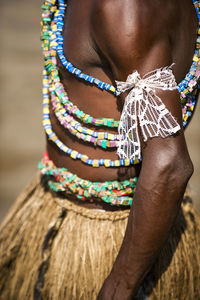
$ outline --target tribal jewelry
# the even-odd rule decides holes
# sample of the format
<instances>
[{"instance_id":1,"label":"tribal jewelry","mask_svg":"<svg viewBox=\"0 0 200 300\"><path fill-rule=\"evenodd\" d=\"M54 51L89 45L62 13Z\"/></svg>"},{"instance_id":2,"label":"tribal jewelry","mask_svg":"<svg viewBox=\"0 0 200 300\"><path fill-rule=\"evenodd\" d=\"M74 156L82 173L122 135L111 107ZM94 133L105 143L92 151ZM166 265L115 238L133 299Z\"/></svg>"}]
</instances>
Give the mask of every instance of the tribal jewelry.
<instances>
[{"instance_id":1,"label":"tribal jewelry","mask_svg":"<svg viewBox=\"0 0 200 300\"><path fill-rule=\"evenodd\" d=\"M61 88L61 84L59 81L59 76L56 64L56 53L54 49L55 42L54 38L55 38L54 32L55 28L53 26L54 23L52 23L50 29L52 26L52 30L49 30L49 35L47 36L44 31L42 35L44 41L43 46L45 61L45 65L43 85L43 124L47 135L50 140L62 151L71 157L71 158L80 160L84 163L94 167L104 166L107 167L112 167L127 166L139 163L139 159L134 160L120 159L121 160L99 159L90 159L88 156L71 149L62 143L53 131L49 114L50 113L49 109L50 99L49 99L52 89L54 93L60 100L64 96L66 96L66 92L62 92ZM114 146L113 145L118 136L110 133L102 133L104 134L103 138L98 141L99 145L103 148L110 146ZM49 13L52 14L52 11L56 11L53 6ZM45 13L45 25L47 21L48 21ZM102 137L100 131L98 137ZM94 144L98 142L94 139ZM57 15L55 12L54 19ZM107 121L110 122L109 118ZM49 88L51 84L51 89Z\"/></svg>"},{"instance_id":2,"label":"tribal jewelry","mask_svg":"<svg viewBox=\"0 0 200 300\"><path fill-rule=\"evenodd\" d=\"M188 123L192 116L192 112L194 111L195 106L197 102L197 89L199 88L200 70L200 4L198 0L193 0L194 5L197 13L198 21L198 25L196 45L195 53L194 54L192 64L188 72L183 80L178 84L178 88L180 95L183 117L183 126L185 127ZM92 84L97 85L100 89L112 92L116 95L116 88L97 79L92 76L85 74L79 69L73 66L66 58L64 54L63 45L63 39L62 34L64 23L64 17L66 6L64 0L58 0L59 4L58 13L58 17L56 22L57 28L56 36L57 38L57 52L60 59L65 68L71 73L79 78L84 80Z\"/></svg>"},{"instance_id":3,"label":"tribal jewelry","mask_svg":"<svg viewBox=\"0 0 200 300\"><path fill-rule=\"evenodd\" d=\"M60 57L61 55L63 65L67 65L68 71L93 84L97 85L102 89L108 90L116 95L116 90L111 89L104 83L95 81L91 77L84 74L78 69L63 61L62 53L58 51L63 50L63 40L61 34L64 22L64 17L65 5L63 0L59 0L60 6L59 11L55 0L47 0L43 6L44 13L43 14L43 32L42 36L43 40L43 49L45 60L45 66L46 70L54 84L56 93L60 102L65 105L65 109L72 114L73 114L80 118L83 122L93 124L97 126L101 126L100 123L109 127L117 127L119 121L114 121L111 119L95 119L79 110L69 101L63 86L60 82L56 60L56 51ZM179 85L179 90L181 93L181 99L183 110L183 125L186 126L192 114L192 112L196 103L198 82L197 84L197 79L199 79L199 73L198 69L199 65L199 42L197 38L197 45L193 61L190 71L186 76L186 77ZM67 148L61 141L58 140L53 133L53 140L57 142L57 146L62 150ZM68 153L71 157L76 159L82 155L68 148L68 149ZM198 16L199 21L200 20L199 7L199 1L194 1ZM107 167L113 165L115 166L125 164L121 160L121 164L115 164L106 162ZM93 166L93 160L86 159L87 163ZM103 148L109 147L104 140L103 142ZM95 159L95 165L102 165L102 159L100 164L97 164ZM188 81L189 88L185 85ZM101 144L103 139L100 139L99 143ZM47 123L45 119L43 123ZM84 138L89 139L85 135ZM135 161L134 164L138 162L139 161ZM97 121L101 120L101 122Z\"/></svg>"},{"instance_id":4,"label":"tribal jewelry","mask_svg":"<svg viewBox=\"0 0 200 300\"><path fill-rule=\"evenodd\" d=\"M66 195L72 195L83 201L89 201L93 203L94 199L101 200L112 205L120 205L127 206L132 204L133 196L138 178L136 177L126 180L120 182L115 180L115 181L98 182L94 182L80 178L77 175L70 172L64 168L57 168L54 164L49 158L47 151L44 155L43 159L39 162L38 167L42 175L49 176L48 184L51 189L56 192L62 192Z\"/></svg>"},{"instance_id":5,"label":"tribal jewelry","mask_svg":"<svg viewBox=\"0 0 200 300\"><path fill-rule=\"evenodd\" d=\"M50 117L49 103L50 103L48 90L48 86L49 78L48 73L45 69L43 72L43 83L45 87L43 90L43 125L46 133L48 137L60 150L68 155L72 158L76 160L80 160L84 163L93 167L98 167L102 166L109 167L113 167L128 166L132 164L136 164L140 162L139 161L138 159L133 160L125 159L116 160L104 159L90 159L88 156L71 149L64 144L62 142L57 136L55 132L53 132Z\"/></svg>"},{"instance_id":6,"label":"tribal jewelry","mask_svg":"<svg viewBox=\"0 0 200 300\"><path fill-rule=\"evenodd\" d=\"M106 132L102 132L94 131L88 128L83 127L80 123L76 121L73 117L67 113L66 112L64 108L57 99L53 91L52 91L51 95L51 99L52 107L56 116L58 120L64 127L64 128L68 129L70 133L74 135L78 138L86 142L90 142L94 144L95 147L97 145L105 149L110 148L117 147L117 142L119 139L119 135Z\"/></svg>"}]
</instances>

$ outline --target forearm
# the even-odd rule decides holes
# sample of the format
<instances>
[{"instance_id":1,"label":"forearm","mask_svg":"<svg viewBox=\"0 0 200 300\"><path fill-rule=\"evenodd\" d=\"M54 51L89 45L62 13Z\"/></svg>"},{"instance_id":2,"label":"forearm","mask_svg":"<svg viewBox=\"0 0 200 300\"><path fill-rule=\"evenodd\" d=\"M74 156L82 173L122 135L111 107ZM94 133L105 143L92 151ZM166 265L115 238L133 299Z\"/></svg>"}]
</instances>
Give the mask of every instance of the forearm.
<instances>
[{"instance_id":1,"label":"forearm","mask_svg":"<svg viewBox=\"0 0 200 300\"><path fill-rule=\"evenodd\" d=\"M157 168L152 159L145 161L141 172L129 217L125 236L120 250L110 275L104 285L103 290L108 286L112 286L114 297L104 299L130 299L137 294L138 289L146 275L150 270L164 244L168 237L176 217L187 182L191 174L191 167L181 169L181 163L177 162L172 162L169 166L167 165L163 168Z\"/></svg>"},{"instance_id":2,"label":"forearm","mask_svg":"<svg viewBox=\"0 0 200 300\"><path fill-rule=\"evenodd\" d=\"M137 190L133 202L129 218L126 232L124 240L118 256L113 268L111 275L115 278L116 284L120 289L120 281L124 281L124 285L135 295L146 274L147 274L158 255L161 249L168 237L178 211L180 205L180 201L183 195L185 187L185 184L172 187L169 181L162 184L157 181L150 177L148 181L148 187L144 182L142 177L138 183Z\"/></svg>"}]
</instances>

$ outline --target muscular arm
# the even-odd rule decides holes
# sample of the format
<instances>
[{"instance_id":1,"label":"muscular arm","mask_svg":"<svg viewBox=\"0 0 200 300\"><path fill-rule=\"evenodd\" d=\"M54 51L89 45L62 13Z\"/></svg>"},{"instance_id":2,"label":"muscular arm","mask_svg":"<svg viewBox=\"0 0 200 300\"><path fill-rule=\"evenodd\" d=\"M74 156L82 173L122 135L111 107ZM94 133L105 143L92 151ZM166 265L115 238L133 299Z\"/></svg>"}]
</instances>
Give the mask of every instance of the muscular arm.
<instances>
[{"instance_id":1,"label":"muscular arm","mask_svg":"<svg viewBox=\"0 0 200 300\"><path fill-rule=\"evenodd\" d=\"M122 299L127 300L135 296L145 276L149 271L168 237L179 209L186 185L192 173L192 164L189 157L182 129L178 135L163 139L158 137L148 140L143 150L143 163L132 205L122 246L109 276L104 283L97 299L112 300ZM94 39L97 46L109 62L115 79L120 80L126 80L127 75L131 73L136 69L142 75L159 67L168 66L173 62L172 57L173 46L171 45L169 36L161 21L157 21L158 30L151 24L152 16L150 11L150 18L140 14L141 12L136 1L115 1L116 5L112 9L111 5L113 1L109 0L101 0L101 6L97 0L92 17L92 24ZM161 91L157 89L157 94L165 104L168 109L182 126L180 98L178 92ZM176 65L175 74L179 72ZM120 7L120 2L125 4Z\"/></svg>"}]
</instances>

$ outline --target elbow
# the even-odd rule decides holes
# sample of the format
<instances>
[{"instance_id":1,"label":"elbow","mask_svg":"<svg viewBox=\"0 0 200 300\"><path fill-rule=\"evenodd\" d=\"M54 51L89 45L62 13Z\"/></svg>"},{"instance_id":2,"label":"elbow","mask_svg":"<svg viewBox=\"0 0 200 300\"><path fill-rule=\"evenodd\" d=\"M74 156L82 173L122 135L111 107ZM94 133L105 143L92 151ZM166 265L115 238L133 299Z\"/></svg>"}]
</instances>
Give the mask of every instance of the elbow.
<instances>
[{"instance_id":1,"label":"elbow","mask_svg":"<svg viewBox=\"0 0 200 300\"><path fill-rule=\"evenodd\" d=\"M193 163L192 162L190 158L189 157L184 159L182 158L180 158L173 161L172 162L171 168L172 170L172 177L174 181L174 182L177 186L178 187L186 187L186 186L194 171Z\"/></svg>"},{"instance_id":2,"label":"elbow","mask_svg":"<svg viewBox=\"0 0 200 300\"><path fill-rule=\"evenodd\" d=\"M188 153L185 154L175 151L169 153L169 151L162 151L153 156L149 157L149 159L144 159L143 163L143 175L147 175L141 177L146 178L145 183L156 183L157 187L159 185L164 186L170 189L177 190L175 189L181 190L185 188L189 180L193 173L193 164L190 158ZM149 178L149 173L151 175Z\"/></svg>"},{"instance_id":3,"label":"elbow","mask_svg":"<svg viewBox=\"0 0 200 300\"><path fill-rule=\"evenodd\" d=\"M185 188L194 171L193 163L192 162L189 156L189 154L185 155L180 155L179 153L169 156L169 155L164 157L164 161L160 160L157 167L158 168L158 172L161 177L163 176L170 187L171 186L176 187L177 189L181 188L179 189Z\"/></svg>"}]
</instances>

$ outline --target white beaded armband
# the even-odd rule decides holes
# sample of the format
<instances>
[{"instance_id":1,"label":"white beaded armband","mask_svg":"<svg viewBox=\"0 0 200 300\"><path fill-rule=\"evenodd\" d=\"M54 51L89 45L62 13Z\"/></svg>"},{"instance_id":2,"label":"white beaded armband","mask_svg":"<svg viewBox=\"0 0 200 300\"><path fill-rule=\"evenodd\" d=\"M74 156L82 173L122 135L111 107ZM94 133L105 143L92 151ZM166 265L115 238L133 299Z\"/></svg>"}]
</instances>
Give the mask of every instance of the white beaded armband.
<instances>
[{"instance_id":1,"label":"white beaded armband","mask_svg":"<svg viewBox=\"0 0 200 300\"><path fill-rule=\"evenodd\" d=\"M116 81L117 89L117 96L126 91L129 91L125 101L118 129L120 139L119 140L117 150L120 159L141 159L141 148L138 129L139 125L144 142L149 138L160 136L164 138L174 134L180 130L180 126L176 120L168 110L163 102L156 94L156 89L169 90L174 90L178 88L172 70L173 63L171 66L158 69L146 74L142 79L137 71L136 71L127 77L126 82Z\"/></svg>"}]
</instances>

